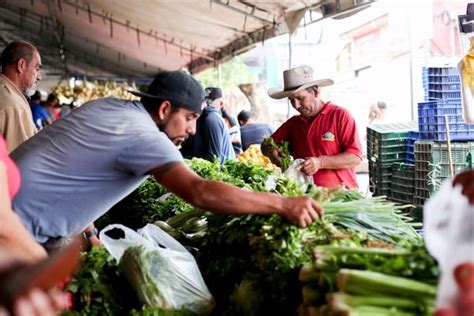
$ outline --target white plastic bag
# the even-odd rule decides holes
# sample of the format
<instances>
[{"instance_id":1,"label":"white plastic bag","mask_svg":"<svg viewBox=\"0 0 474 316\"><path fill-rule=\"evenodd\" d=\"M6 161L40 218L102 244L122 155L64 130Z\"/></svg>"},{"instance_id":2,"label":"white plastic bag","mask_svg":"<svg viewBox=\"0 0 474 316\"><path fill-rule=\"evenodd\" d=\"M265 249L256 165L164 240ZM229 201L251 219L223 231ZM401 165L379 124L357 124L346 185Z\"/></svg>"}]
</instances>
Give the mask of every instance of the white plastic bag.
<instances>
[{"instance_id":1,"label":"white plastic bag","mask_svg":"<svg viewBox=\"0 0 474 316\"><path fill-rule=\"evenodd\" d=\"M461 60L458 64L458 71L460 75L461 81L461 92L462 100L463 116L465 123L474 123L474 98L471 89L470 85L464 77L464 60Z\"/></svg>"},{"instance_id":2,"label":"white plastic bag","mask_svg":"<svg viewBox=\"0 0 474 316\"><path fill-rule=\"evenodd\" d=\"M214 300L204 281L194 258L180 243L158 227L152 224L148 224L136 232L129 228L118 224L106 226L100 233L100 239L111 255L119 261L119 263L126 249L133 246L143 246L146 251L154 252L154 257L158 256L162 265L157 267L153 267L154 275L145 277L152 281L159 292L160 296L158 300L149 299L143 289L146 285L140 286L140 288L135 290L142 303L154 306L175 309L186 308L199 314L206 314L210 312L214 306ZM111 237L106 233L113 230L123 231L123 238L115 239Z\"/></svg>"},{"instance_id":3,"label":"white plastic bag","mask_svg":"<svg viewBox=\"0 0 474 316\"><path fill-rule=\"evenodd\" d=\"M459 308L459 299L463 293L455 279L455 269L467 263L474 265L474 207L470 205L467 198L461 192L463 188L459 185L453 188L451 179L447 179L442 185L439 191L426 202L424 209L424 237L427 249L437 260L441 269L441 277L439 281L436 305L437 309L454 309Z\"/></svg>"},{"instance_id":4,"label":"white plastic bag","mask_svg":"<svg viewBox=\"0 0 474 316\"><path fill-rule=\"evenodd\" d=\"M305 174L301 171L301 165L305 160L300 158L295 160L292 163L284 173L284 175L293 180L297 181L301 184L301 188L303 192L307 192L305 191L310 187L314 185L313 178L312 176L309 176Z\"/></svg>"}]
</instances>

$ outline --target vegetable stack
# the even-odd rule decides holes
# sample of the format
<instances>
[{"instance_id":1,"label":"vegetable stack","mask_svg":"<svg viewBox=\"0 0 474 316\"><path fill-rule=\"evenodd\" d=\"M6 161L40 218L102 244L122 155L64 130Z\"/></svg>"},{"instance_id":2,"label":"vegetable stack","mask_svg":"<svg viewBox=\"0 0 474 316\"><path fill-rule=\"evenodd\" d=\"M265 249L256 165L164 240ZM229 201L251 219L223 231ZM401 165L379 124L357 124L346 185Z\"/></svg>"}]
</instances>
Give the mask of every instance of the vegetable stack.
<instances>
[{"instance_id":1,"label":"vegetable stack","mask_svg":"<svg viewBox=\"0 0 474 316\"><path fill-rule=\"evenodd\" d=\"M240 216L218 215L197 209L173 195L166 194L164 189L150 180L136 192L134 198L121 206L125 215L132 208L136 218L142 217L141 227L147 222L154 222L174 236L184 244L193 247L200 269L209 288L216 299L217 307L214 313L232 315L293 314L304 298L303 310L344 310L343 315L390 315L403 315L415 312L422 313L429 311L434 294L433 289L438 273L436 262L430 257L424 248L423 241L416 232L410 219L401 207L380 197L365 198L360 193L339 188L335 189L314 188L307 192L302 192L300 184L276 172L251 163L234 161L228 161L223 164L197 159L186 161L190 167L202 177L229 183L247 190L268 192L288 196L309 195L316 199L326 212L324 218L302 229L288 223L276 215L267 216L251 215ZM383 280L397 284L406 279L425 289L418 296L406 297L399 295L390 305L384 304L384 298L398 296L398 291L404 291L403 282L386 293L378 289L389 284L375 283ZM354 293L353 288L375 288L377 292ZM409 287L416 289L413 283L404 283ZM148 195L152 190L157 194L153 197ZM122 223L127 224L125 217Z\"/></svg>"}]
</instances>

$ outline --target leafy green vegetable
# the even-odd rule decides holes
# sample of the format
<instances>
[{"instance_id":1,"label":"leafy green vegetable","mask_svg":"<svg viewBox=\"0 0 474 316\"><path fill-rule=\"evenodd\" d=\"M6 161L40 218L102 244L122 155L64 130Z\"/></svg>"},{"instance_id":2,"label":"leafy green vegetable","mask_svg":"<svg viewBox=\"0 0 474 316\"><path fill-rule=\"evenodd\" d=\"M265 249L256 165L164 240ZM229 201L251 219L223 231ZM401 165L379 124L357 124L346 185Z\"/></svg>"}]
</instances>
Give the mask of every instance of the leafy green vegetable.
<instances>
[{"instance_id":1,"label":"leafy green vegetable","mask_svg":"<svg viewBox=\"0 0 474 316\"><path fill-rule=\"evenodd\" d=\"M207 314L214 308L214 300L203 283L200 283L193 273L197 272L193 270L192 263L189 259L170 250L166 254L156 249L148 249L143 246L133 246L126 249L120 261L119 266L130 283L141 303L148 306L169 309L175 309L183 306L192 310L198 313Z\"/></svg>"},{"instance_id":2,"label":"leafy green vegetable","mask_svg":"<svg viewBox=\"0 0 474 316\"><path fill-rule=\"evenodd\" d=\"M160 204L166 204L171 202L171 200L161 203L156 199L168 191L152 177L150 177L141 184L137 189L114 206L104 215L95 222L98 229L101 229L110 224L119 223L123 224L131 228L136 229L142 227L148 223L158 219L167 218L170 212L169 208L164 207ZM177 204L183 200L178 200L173 203Z\"/></svg>"},{"instance_id":3,"label":"leafy green vegetable","mask_svg":"<svg viewBox=\"0 0 474 316\"><path fill-rule=\"evenodd\" d=\"M132 310L129 315L132 316L196 316L197 314L185 309L170 310L154 307L148 307L144 306L141 310Z\"/></svg>"},{"instance_id":4,"label":"leafy green vegetable","mask_svg":"<svg viewBox=\"0 0 474 316\"><path fill-rule=\"evenodd\" d=\"M199 248L198 262L207 284L216 298L218 304L215 314L234 315L240 311L247 315L256 314L291 314L301 300L301 286L298 282L297 274L304 262L311 262L315 246L324 246L357 249L376 246L386 247L397 252L402 247L409 250L414 249L413 256L388 256L343 252L331 253L322 263L334 269L307 270L307 276L321 281L324 293L330 291L334 285L337 269L353 265L395 275L399 273L408 277L428 279L436 274L436 263L422 250L417 252L423 241L415 232L408 216L396 205L381 198L365 198L357 191L340 188L335 189L313 188L306 194L315 198L323 206L325 213L324 219L313 223L304 229L291 225L277 215L265 216L254 215L236 216L217 215L196 209L176 196L172 196L158 201L157 197L167 192L151 179L141 186L125 210L128 216L133 213L141 227L148 221L161 221L161 225L169 229L168 225L177 231L177 236L186 236L181 241ZM278 173L251 164L229 161L223 164L195 158L186 162L196 173L208 179L221 181L254 191L267 191L286 196L304 196L299 184ZM254 294L254 299L245 304L245 298ZM270 180L275 184L271 189L266 185Z\"/></svg>"},{"instance_id":5,"label":"leafy green vegetable","mask_svg":"<svg viewBox=\"0 0 474 316\"><path fill-rule=\"evenodd\" d=\"M277 144L271 136L268 137L267 137L262 141L267 144L272 148L276 148L280 150L280 158L282 163L281 167L282 171L286 171L293 161L293 157L291 155L288 141L283 141L279 144Z\"/></svg>"},{"instance_id":6,"label":"leafy green vegetable","mask_svg":"<svg viewBox=\"0 0 474 316\"><path fill-rule=\"evenodd\" d=\"M415 246L411 249L389 248L370 248L360 246L346 245L348 240L339 241L327 246L319 246L315 248L313 259L313 270L323 272L335 272L343 268L367 270L383 273L389 275L401 276L433 284L437 282L439 275L439 269L433 257L431 257L424 246Z\"/></svg>"},{"instance_id":7,"label":"leafy green vegetable","mask_svg":"<svg viewBox=\"0 0 474 316\"><path fill-rule=\"evenodd\" d=\"M109 254L105 248L98 248L94 247L91 251L82 254L81 261L81 268L77 273L70 281L66 289L74 294L74 311L82 315L124 315L131 308L137 306L137 302L128 298L133 297L133 293L125 280L118 272L115 259ZM74 315L74 312L66 312L65 315Z\"/></svg>"},{"instance_id":8,"label":"leafy green vegetable","mask_svg":"<svg viewBox=\"0 0 474 316\"><path fill-rule=\"evenodd\" d=\"M159 285L162 281L165 285L172 282L166 282L166 276L169 272L168 263L157 251L147 250L142 246L135 246L126 249L120 261L119 266L134 290L140 302L145 305L153 307L160 307L170 309L172 306L165 294L160 290Z\"/></svg>"}]
</instances>

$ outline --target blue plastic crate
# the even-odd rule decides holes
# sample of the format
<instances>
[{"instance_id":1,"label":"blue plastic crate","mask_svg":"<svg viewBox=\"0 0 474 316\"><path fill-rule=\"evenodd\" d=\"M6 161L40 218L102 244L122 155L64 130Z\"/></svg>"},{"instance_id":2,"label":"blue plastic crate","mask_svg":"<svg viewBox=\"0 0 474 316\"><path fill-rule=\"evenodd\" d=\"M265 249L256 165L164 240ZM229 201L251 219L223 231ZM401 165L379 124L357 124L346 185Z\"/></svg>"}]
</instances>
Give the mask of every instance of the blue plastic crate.
<instances>
[{"instance_id":1,"label":"blue plastic crate","mask_svg":"<svg viewBox=\"0 0 474 316\"><path fill-rule=\"evenodd\" d=\"M438 92L458 92L461 90L461 86L460 83L433 83L429 82L428 85L428 90Z\"/></svg>"},{"instance_id":2,"label":"blue plastic crate","mask_svg":"<svg viewBox=\"0 0 474 316\"><path fill-rule=\"evenodd\" d=\"M457 125L453 125L453 127L450 123L450 139L453 141L474 140L474 125L470 125L464 124L464 126ZM439 124L437 127L437 131L420 131L422 139L427 140L433 140L442 141L447 140L446 132L443 130L445 126L444 124Z\"/></svg>"},{"instance_id":3,"label":"blue plastic crate","mask_svg":"<svg viewBox=\"0 0 474 316\"><path fill-rule=\"evenodd\" d=\"M445 76L437 75L429 75L428 78L428 82L431 83L460 83L460 76L458 75L449 75Z\"/></svg>"},{"instance_id":4,"label":"blue plastic crate","mask_svg":"<svg viewBox=\"0 0 474 316\"><path fill-rule=\"evenodd\" d=\"M452 75L458 75L458 71L456 67L428 67L428 75L449 76Z\"/></svg>"},{"instance_id":5,"label":"blue plastic crate","mask_svg":"<svg viewBox=\"0 0 474 316\"><path fill-rule=\"evenodd\" d=\"M405 159L405 162L409 164L413 164L417 161L415 161L415 157L414 153L407 153L407 155Z\"/></svg>"},{"instance_id":6,"label":"blue plastic crate","mask_svg":"<svg viewBox=\"0 0 474 316\"><path fill-rule=\"evenodd\" d=\"M420 139L431 140L436 140L440 141L447 140L446 131L445 117L447 117L450 131L450 139L454 141L465 140L474 140L474 124L465 124L462 115L463 112L460 101L456 100L438 100L440 101L418 102L418 122L420 135Z\"/></svg>"},{"instance_id":7,"label":"blue plastic crate","mask_svg":"<svg viewBox=\"0 0 474 316\"><path fill-rule=\"evenodd\" d=\"M408 133L407 140L407 149L405 162L409 164L414 164L415 162L415 157L414 153L415 141L420 139L420 133L417 131L411 131Z\"/></svg>"},{"instance_id":8,"label":"blue plastic crate","mask_svg":"<svg viewBox=\"0 0 474 316\"><path fill-rule=\"evenodd\" d=\"M428 93L428 97L430 100L445 99L453 99L460 100L461 96L461 92L459 91L437 91L429 90Z\"/></svg>"}]
</instances>

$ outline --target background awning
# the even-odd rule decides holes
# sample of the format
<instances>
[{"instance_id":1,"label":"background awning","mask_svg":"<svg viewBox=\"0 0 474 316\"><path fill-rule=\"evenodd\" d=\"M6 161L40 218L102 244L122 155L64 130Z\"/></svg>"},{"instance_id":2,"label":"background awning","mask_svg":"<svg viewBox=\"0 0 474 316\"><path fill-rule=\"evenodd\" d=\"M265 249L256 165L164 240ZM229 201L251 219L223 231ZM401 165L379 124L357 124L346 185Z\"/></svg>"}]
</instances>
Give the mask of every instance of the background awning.
<instances>
[{"instance_id":1,"label":"background awning","mask_svg":"<svg viewBox=\"0 0 474 316\"><path fill-rule=\"evenodd\" d=\"M254 44L282 34L294 31L300 24L305 13L309 11L309 19L303 23L312 23L326 17L344 17L368 6L375 0L342 0L322 1L318 0L264 1L198 0L176 1L168 0L0 0L0 48L15 39L28 40L38 47L49 73L58 75L73 74L130 77L151 76L162 70L173 70L186 68L195 73L224 61L251 48Z\"/></svg>"}]
</instances>

